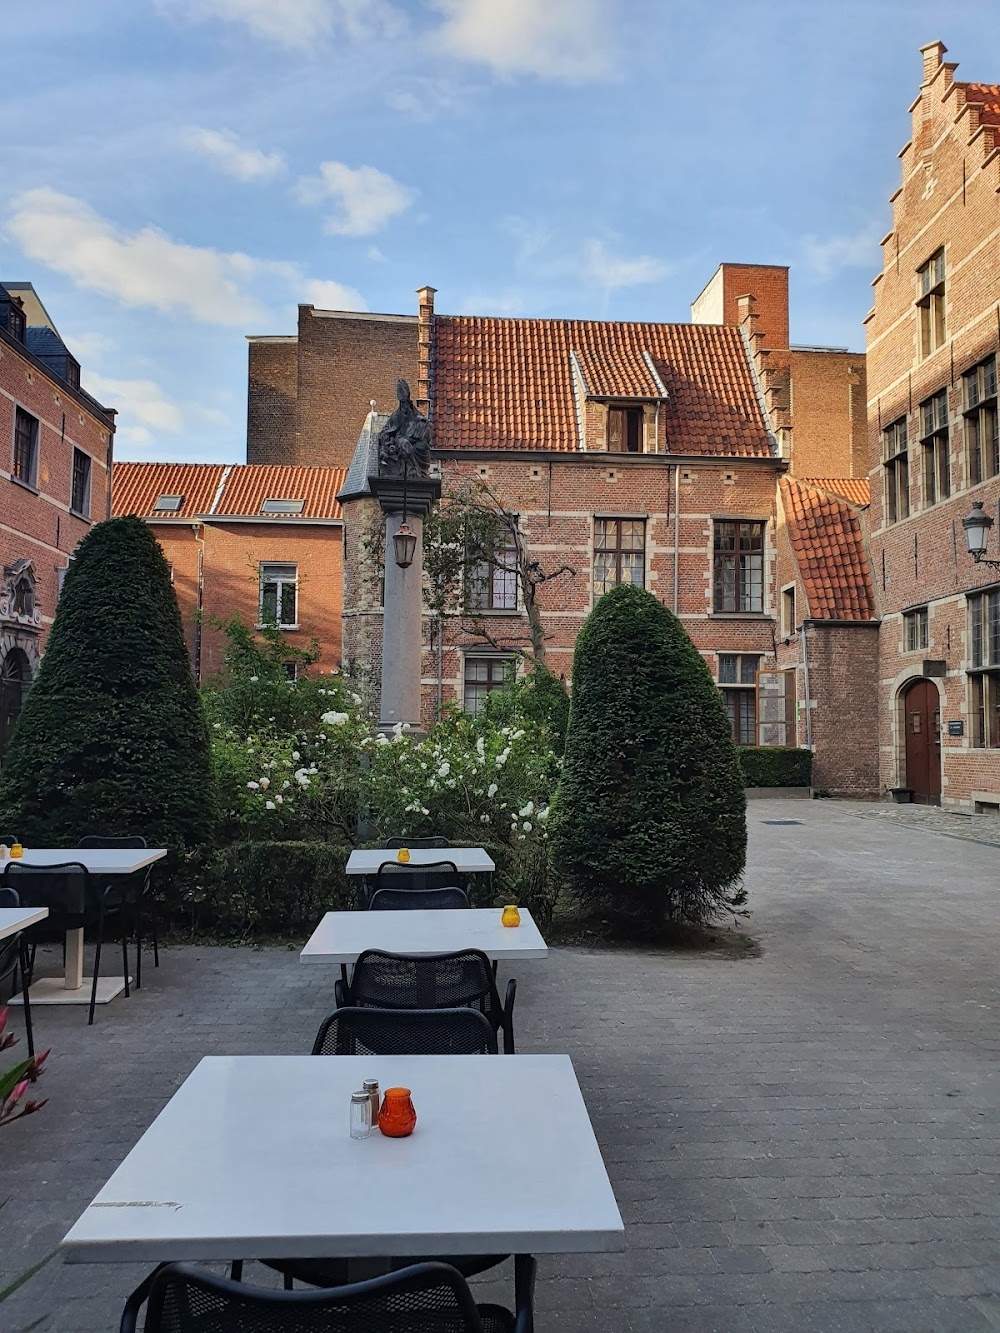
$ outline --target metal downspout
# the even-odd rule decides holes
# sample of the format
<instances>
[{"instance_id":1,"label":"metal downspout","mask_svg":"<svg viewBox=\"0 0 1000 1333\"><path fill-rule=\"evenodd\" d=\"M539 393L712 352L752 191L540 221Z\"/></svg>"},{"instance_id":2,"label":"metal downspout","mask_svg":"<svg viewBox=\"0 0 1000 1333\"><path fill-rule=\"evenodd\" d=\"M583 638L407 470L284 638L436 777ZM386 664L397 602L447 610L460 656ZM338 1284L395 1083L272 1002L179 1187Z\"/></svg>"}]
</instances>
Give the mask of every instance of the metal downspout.
<instances>
[{"instance_id":1,"label":"metal downspout","mask_svg":"<svg viewBox=\"0 0 1000 1333\"><path fill-rule=\"evenodd\" d=\"M674 464L674 554L673 577L673 610L675 615L679 614L679 464Z\"/></svg>"},{"instance_id":2,"label":"metal downspout","mask_svg":"<svg viewBox=\"0 0 1000 1333\"><path fill-rule=\"evenodd\" d=\"M806 627L804 622L800 629L802 653L805 696L806 722L806 747L812 750L811 703L806 633Z\"/></svg>"}]
</instances>

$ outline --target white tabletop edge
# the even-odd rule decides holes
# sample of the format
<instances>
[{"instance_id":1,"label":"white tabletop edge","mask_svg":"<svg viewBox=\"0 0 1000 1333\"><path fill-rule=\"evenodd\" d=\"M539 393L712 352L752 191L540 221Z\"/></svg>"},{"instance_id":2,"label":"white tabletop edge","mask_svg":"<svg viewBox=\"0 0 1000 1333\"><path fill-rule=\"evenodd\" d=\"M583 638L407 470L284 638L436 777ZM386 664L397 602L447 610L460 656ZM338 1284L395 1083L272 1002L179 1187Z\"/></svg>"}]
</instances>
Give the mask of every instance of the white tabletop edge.
<instances>
[{"instance_id":1,"label":"white tabletop edge","mask_svg":"<svg viewBox=\"0 0 1000 1333\"><path fill-rule=\"evenodd\" d=\"M49 915L49 907L35 907L0 908L0 939L5 939L42 921Z\"/></svg>"},{"instance_id":2,"label":"white tabletop edge","mask_svg":"<svg viewBox=\"0 0 1000 1333\"><path fill-rule=\"evenodd\" d=\"M364 949L378 949L385 952L414 956L454 952L470 948L480 949L492 959L503 961L547 959L548 947L528 909L521 909L521 925L511 928L501 926L501 908L458 909L379 912L327 912L299 953L302 962L353 963ZM442 938L431 941L426 936L428 925L440 923ZM332 937L339 927L346 938L340 944Z\"/></svg>"}]
</instances>

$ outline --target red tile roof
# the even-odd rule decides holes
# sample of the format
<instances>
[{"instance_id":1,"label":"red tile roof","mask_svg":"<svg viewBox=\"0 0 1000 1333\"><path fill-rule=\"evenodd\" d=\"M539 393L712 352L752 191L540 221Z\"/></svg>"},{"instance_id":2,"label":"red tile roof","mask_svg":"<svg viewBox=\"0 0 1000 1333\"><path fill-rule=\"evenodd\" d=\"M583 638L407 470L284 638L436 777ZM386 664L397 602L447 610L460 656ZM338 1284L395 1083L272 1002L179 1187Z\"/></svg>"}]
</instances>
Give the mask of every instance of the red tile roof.
<instances>
[{"instance_id":1,"label":"red tile roof","mask_svg":"<svg viewBox=\"0 0 1000 1333\"><path fill-rule=\"evenodd\" d=\"M346 469L323 467L200 464L175 464L120 462L114 464L112 482L112 514L135 514L148 518L193 518L197 516L259 517L266 522L285 522L311 518L342 519L342 512L336 496L346 477ZM303 500L303 510L297 514L262 515L261 508L265 499ZM183 495L182 509L167 513L154 509L160 495Z\"/></svg>"},{"instance_id":2,"label":"red tile roof","mask_svg":"<svg viewBox=\"0 0 1000 1333\"><path fill-rule=\"evenodd\" d=\"M799 478L796 479L811 487L830 492L834 495L856 506L862 507L870 504L870 483L867 478L833 479Z\"/></svg>"},{"instance_id":3,"label":"red tile roof","mask_svg":"<svg viewBox=\"0 0 1000 1333\"><path fill-rule=\"evenodd\" d=\"M960 85L966 90L967 101L981 103L980 120L985 124L1000 126L1000 84L988 84L971 82Z\"/></svg>"},{"instance_id":4,"label":"red tile roof","mask_svg":"<svg viewBox=\"0 0 1000 1333\"><path fill-rule=\"evenodd\" d=\"M783 477L780 481L780 491L789 537L797 559L812 618L834 620L870 620L876 616L874 597L859 516L855 508L810 484Z\"/></svg>"},{"instance_id":5,"label":"red tile roof","mask_svg":"<svg viewBox=\"0 0 1000 1333\"><path fill-rule=\"evenodd\" d=\"M741 333L733 326L436 316L434 323L432 420L435 444L440 448L579 450L580 442L571 353L575 353L590 397L659 398L658 375L670 399L660 412L669 451L682 454L770 456L773 452Z\"/></svg>"}]
</instances>

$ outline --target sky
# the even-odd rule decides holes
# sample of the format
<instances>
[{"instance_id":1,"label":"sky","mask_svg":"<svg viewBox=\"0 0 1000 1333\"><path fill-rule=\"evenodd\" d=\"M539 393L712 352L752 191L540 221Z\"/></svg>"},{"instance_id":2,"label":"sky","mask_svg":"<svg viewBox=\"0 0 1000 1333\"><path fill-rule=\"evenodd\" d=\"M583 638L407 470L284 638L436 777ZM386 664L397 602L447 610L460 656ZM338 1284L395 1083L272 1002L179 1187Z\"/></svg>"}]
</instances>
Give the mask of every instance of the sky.
<instances>
[{"instance_id":1,"label":"sky","mask_svg":"<svg viewBox=\"0 0 1000 1333\"><path fill-rule=\"evenodd\" d=\"M965 80L1000 79L1000 7L995 0L823 0L276 0L3 0L6 77L0 85L4 189L0 194L0 280L31 280L82 369L83 387L119 412L116 456L132 460L245 461L247 335L294 333L297 305L416 314L416 287L434 285L439 313L681 321L720 261L790 265L792 342L861 349L880 252L921 73L920 45L941 38Z\"/></svg>"}]
</instances>

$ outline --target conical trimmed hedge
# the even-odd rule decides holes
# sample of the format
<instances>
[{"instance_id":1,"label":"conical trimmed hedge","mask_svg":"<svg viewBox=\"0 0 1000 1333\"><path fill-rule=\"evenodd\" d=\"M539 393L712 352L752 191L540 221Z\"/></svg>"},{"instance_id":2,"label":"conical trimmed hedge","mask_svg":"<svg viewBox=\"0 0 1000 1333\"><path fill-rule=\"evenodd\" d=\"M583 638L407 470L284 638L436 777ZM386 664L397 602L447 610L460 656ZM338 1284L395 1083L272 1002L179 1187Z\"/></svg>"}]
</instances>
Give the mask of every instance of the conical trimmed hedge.
<instances>
[{"instance_id":1,"label":"conical trimmed hedge","mask_svg":"<svg viewBox=\"0 0 1000 1333\"><path fill-rule=\"evenodd\" d=\"M704 921L746 902L739 884L746 852L745 792L726 711L706 664L676 617L648 591L622 584L598 600L577 638L573 665L571 709L562 776L552 815L552 858L556 875L582 905L657 927L669 920Z\"/></svg>"},{"instance_id":2,"label":"conical trimmed hedge","mask_svg":"<svg viewBox=\"0 0 1000 1333\"><path fill-rule=\"evenodd\" d=\"M22 708L0 779L0 824L30 845L70 846L88 832L106 835L142 834L150 845L177 848L206 840L214 824L209 743L205 719L191 670L167 561L145 522L127 516L100 523L83 539L69 568L41 668Z\"/></svg>"}]
</instances>

